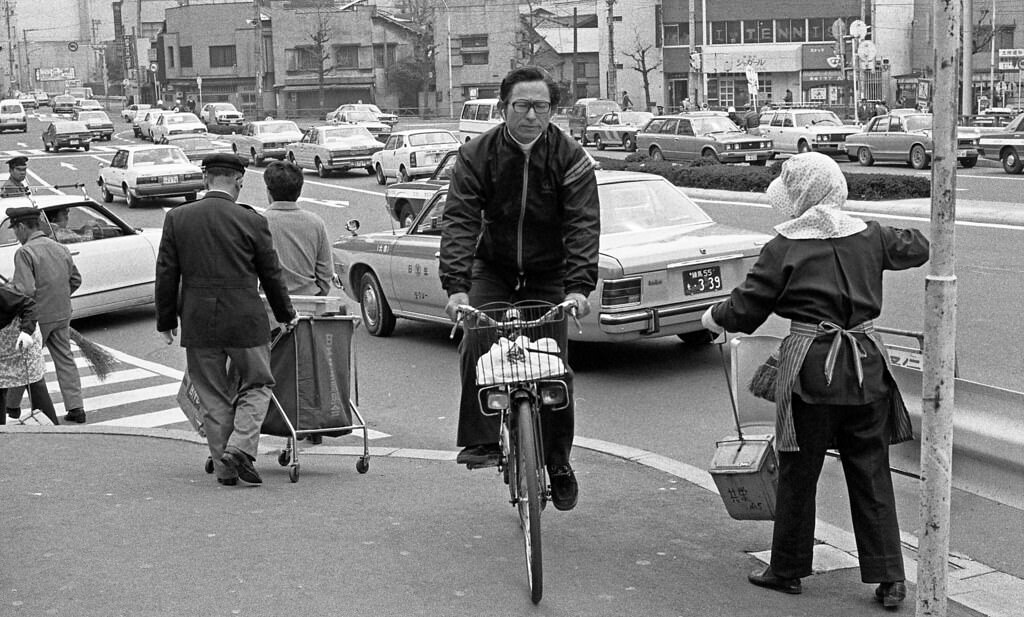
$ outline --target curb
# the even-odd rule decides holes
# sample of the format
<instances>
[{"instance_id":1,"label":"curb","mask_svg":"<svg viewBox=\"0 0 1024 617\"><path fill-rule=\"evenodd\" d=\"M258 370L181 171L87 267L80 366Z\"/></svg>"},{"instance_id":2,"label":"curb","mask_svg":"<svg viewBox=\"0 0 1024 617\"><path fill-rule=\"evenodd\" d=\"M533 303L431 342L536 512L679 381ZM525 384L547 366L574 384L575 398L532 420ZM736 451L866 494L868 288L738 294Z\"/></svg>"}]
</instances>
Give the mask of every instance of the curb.
<instances>
[{"instance_id":1,"label":"curb","mask_svg":"<svg viewBox=\"0 0 1024 617\"><path fill-rule=\"evenodd\" d=\"M1020 617L1016 608L1024 604L1024 580L971 559L964 555L949 553L946 598L989 617ZM577 436L573 442L576 447L628 461L668 474L719 495L716 485L707 471L653 452L601 440ZM41 427L0 425L0 434L85 434L101 436L129 436L173 440L203 446L207 441L193 431L176 429L94 426L55 426ZM822 520L815 520L815 540L844 554L852 563L856 563L857 548L853 534ZM455 461L457 451L391 447L370 447L370 457L442 461ZM911 533L900 531L907 580L916 584L918 538ZM302 449L302 456L363 456L362 446L308 446ZM284 445L285 438L262 435L260 439L259 454L271 456ZM769 550L750 554L764 563L768 563Z\"/></svg>"}]
</instances>

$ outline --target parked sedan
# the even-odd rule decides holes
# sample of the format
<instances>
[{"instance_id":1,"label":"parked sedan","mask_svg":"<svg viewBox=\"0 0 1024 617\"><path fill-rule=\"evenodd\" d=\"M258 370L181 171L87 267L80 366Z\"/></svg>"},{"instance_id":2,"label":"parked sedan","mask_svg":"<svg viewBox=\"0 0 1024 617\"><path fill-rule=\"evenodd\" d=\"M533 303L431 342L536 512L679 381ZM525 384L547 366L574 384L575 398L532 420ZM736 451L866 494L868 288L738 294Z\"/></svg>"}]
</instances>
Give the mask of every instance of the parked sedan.
<instances>
[{"instance_id":1,"label":"parked sedan","mask_svg":"<svg viewBox=\"0 0 1024 617\"><path fill-rule=\"evenodd\" d=\"M157 118L151 130L151 138L154 143L164 142L170 135L189 134L207 134L207 128L194 114L186 112L164 114Z\"/></svg>"},{"instance_id":2,"label":"parked sedan","mask_svg":"<svg viewBox=\"0 0 1024 617\"><path fill-rule=\"evenodd\" d=\"M585 141L594 142L598 150L603 150L608 146L620 146L626 150L631 152L636 150L636 134L655 116L648 112L639 112L629 111L621 112L617 111L604 114L595 124L585 127Z\"/></svg>"},{"instance_id":3,"label":"parked sedan","mask_svg":"<svg viewBox=\"0 0 1024 617\"><path fill-rule=\"evenodd\" d=\"M638 150L647 154L654 160L684 160L707 159L725 163L738 163L745 162L763 167L775 154L772 141L766 138L746 133L727 117L715 112L692 112L673 116L654 117L637 136Z\"/></svg>"},{"instance_id":4,"label":"parked sedan","mask_svg":"<svg viewBox=\"0 0 1024 617\"><path fill-rule=\"evenodd\" d=\"M642 173L597 171L602 220L598 286L589 299L595 310L582 321L582 335L570 327L570 339L613 342L676 336L687 342L704 343L711 339L700 323L701 314L710 306L726 298L733 287L742 281L770 236L717 224L679 189L662 177ZM444 312L447 297L438 280L438 258L447 190L441 189L430 199L412 226L398 233L388 231L344 237L333 244L336 270L348 296L360 303L363 323L372 336L389 336L393 331L397 317L440 323L450 323ZM348 227L358 229L358 221L352 221Z\"/></svg>"},{"instance_id":5,"label":"parked sedan","mask_svg":"<svg viewBox=\"0 0 1024 617\"><path fill-rule=\"evenodd\" d=\"M424 203L440 189L448 185L454 168L457 154L457 150L446 154L428 178L406 182L400 182L388 185L385 191L385 199L390 213L404 227L409 227L422 209Z\"/></svg>"},{"instance_id":6,"label":"parked sedan","mask_svg":"<svg viewBox=\"0 0 1024 617\"><path fill-rule=\"evenodd\" d=\"M53 97L51 104L52 113L60 115L72 115L75 110L76 99L74 97L67 95L58 95Z\"/></svg>"},{"instance_id":7,"label":"parked sedan","mask_svg":"<svg viewBox=\"0 0 1024 617\"><path fill-rule=\"evenodd\" d=\"M84 195L70 195L37 195L2 199L3 210L12 207L37 207L45 214L40 229L72 250L75 262L82 276L82 284L71 296L73 317L78 318L107 313L130 307L151 304L153 300L156 256L161 234L160 228L139 229ZM14 255L20 245L6 217L0 220L0 273L10 279L14 269ZM67 210L67 224L59 229L57 223L48 224L49 219L60 220L56 213Z\"/></svg>"},{"instance_id":8,"label":"parked sedan","mask_svg":"<svg viewBox=\"0 0 1024 617\"><path fill-rule=\"evenodd\" d=\"M398 121L397 115L382 112L379 107L373 104L356 103L354 104L345 104L341 105L333 111L327 114L326 119L329 123L335 120L339 112L348 111L360 111L372 113L377 121L386 124L393 129Z\"/></svg>"},{"instance_id":9,"label":"parked sedan","mask_svg":"<svg viewBox=\"0 0 1024 617\"><path fill-rule=\"evenodd\" d=\"M848 136L845 145L849 159L858 161L862 166L870 166L877 162L903 162L918 170L929 167L932 154L932 126L933 118L931 114L910 112L877 116L868 121L861 132ZM957 128L957 160L965 168L974 168L978 159L979 133L970 129Z\"/></svg>"},{"instance_id":10,"label":"parked sedan","mask_svg":"<svg viewBox=\"0 0 1024 617\"><path fill-rule=\"evenodd\" d=\"M56 152L62 148L71 148L89 151L92 138L92 133L83 122L62 120L50 122L42 135L43 147L46 152L52 151Z\"/></svg>"},{"instance_id":11,"label":"parked sedan","mask_svg":"<svg viewBox=\"0 0 1024 617\"><path fill-rule=\"evenodd\" d=\"M143 113L151 108L151 105L147 104L132 104L122 110L121 113L122 118L127 122L132 122L138 113Z\"/></svg>"},{"instance_id":12,"label":"parked sedan","mask_svg":"<svg viewBox=\"0 0 1024 617\"><path fill-rule=\"evenodd\" d=\"M198 134L191 133L170 135L163 142L181 149L190 161L201 162L206 156L219 153L232 153L232 148L226 141L212 139L208 134Z\"/></svg>"},{"instance_id":13,"label":"parked sedan","mask_svg":"<svg viewBox=\"0 0 1024 617\"><path fill-rule=\"evenodd\" d=\"M384 147L364 128L358 125L333 125L312 127L307 130L300 141L288 144L286 156L287 160L305 169L315 169L321 178L327 177L334 171L346 171L353 168L362 167L370 174L375 173L372 164L372 155Z\"/></svg>"},{"instance_id":14,"label":"parked sedan","mask_svg":"<svg viewBox=\"0 0 1024 617\"><path fill-rule=\"evenodd\" d=\"M1000 128L998 132L980 135L979 152L984 158L1000 161L1005 172L1009 174L1020 174L1024 169L1024 114L1019 114L1007 126Z\"/></svg>"},{"instance_id":15,"label":"parked sedan","mask_svg":"<svg viewBox=\"0 0 1024 617\"><path fill-rule=\"evenodd\" d=\"M431 174L436 168L438 163L447 153L458 149L462 142L450 131L439 129L417 129L394 133L390 136L382 149L373 155L373 165L378 183L385 186L388 177L396 177L402 182L409 182L412 177Z\"/></svg>"},{"instance_id":16,"label":"parked sedan","mask_svg":"<svg viewBox=\"0 0 1024 617\"><path fill-rule=\"evenodd\" d=\"M129 208L136 208L142 199L176 197L184 196L186 201L194 200L199 190L204 190L204 179L202 169L190 161L180 149L171 145L140 145L121 148L116 152L109 166L101 166L98 182L104 202L111 203L115 195L124 197Z\"/></svg>"},{"instance_id":17,"label":"parked sedan","mask_svg":"<svg viewBox=\"0 0 1024 617\"><path fill-rule=\"evenodd\" d=\"M280 160L285 159L287 144L302 140L303 134L294 121L282 120L268 120L248 123L238 132L225 137L231 143L233 151L242 156L248 155L248 160L255 165L260 165L268 158L274 158Z\"/></svg>"},{"instance_id":18,"label":"parked sedan","mask_svg":"<svg viewBox=\"0 0 1024 617\"><path fill-rule=\"evenodd\" d=\"M77 111L74 116L74 120L83 122L91 132L94 139L109 141L112 137L114 130L114 125L105 111Z\"/></svg>"}]
</instances>

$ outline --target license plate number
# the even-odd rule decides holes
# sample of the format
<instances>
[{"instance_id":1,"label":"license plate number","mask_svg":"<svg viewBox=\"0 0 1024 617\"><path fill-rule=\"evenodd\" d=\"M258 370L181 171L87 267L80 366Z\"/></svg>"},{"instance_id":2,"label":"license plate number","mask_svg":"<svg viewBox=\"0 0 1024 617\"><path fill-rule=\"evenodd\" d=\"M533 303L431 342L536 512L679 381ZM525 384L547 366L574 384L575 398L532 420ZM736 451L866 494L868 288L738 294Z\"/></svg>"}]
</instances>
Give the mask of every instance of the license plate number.
<instances>
[{"instance_id":1,"label":"license plate number","mask_svg":"<svg viewBox=\"0 0 1024 617\"><path fill-rule=\"evenodd\" d=\"M719 265L692 270L683 271L684 290L684 295L695 295L722 290L722 279Z\"/></svg>"},{"instance_id":2,"label":"license plate number","mask_svg":"<svg viewBox=\"0 0 1024 617\"><path fill-rule=\"evenodd\" d=\"M175 175L176 176L168 176L162 177L161 182L164 184L175 184L179 182L179 177Z\"/></svg>"},{"instance_id":3,"label":"license plate number","mask_svg":"<svg viewBox=\"0 0 1024 617\"><path fill-rule=\"evenodd\" d=\"M969 154L968 153L966 149L959 149L956 156L959 158L965 157Z\"/></svg>"},{"instance_id":4,"label":"license plate number","mask_svg":"<svg viewBox=\"0 0 1024 617\"><path fill-rule=\"evenodd\" d=\"M746 155L745 156L745 160L748 161L755 161L759 158L756 154L748 154Z\"/></svg>"}]
</instances>

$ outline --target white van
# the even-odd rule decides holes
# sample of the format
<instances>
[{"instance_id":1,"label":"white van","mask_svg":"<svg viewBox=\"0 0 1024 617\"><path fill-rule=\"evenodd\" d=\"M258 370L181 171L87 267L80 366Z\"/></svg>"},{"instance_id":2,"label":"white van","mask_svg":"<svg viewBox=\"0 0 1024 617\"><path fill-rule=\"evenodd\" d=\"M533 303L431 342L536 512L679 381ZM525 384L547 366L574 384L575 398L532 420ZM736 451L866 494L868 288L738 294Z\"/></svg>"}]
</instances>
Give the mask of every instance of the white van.
<instances>
[{"instance_id":1,"label":"white van","mask_svg":"<svg viewBox=\"0 0 1024 617\"><path fill-rule=\"evenodd\" d=\"M24 133L27 132L27 119L25 110L21 103L18 99L4 99L0 101L0 131L13 130L19 130Z\"/></svg>"},{"instance_id":2,"label":"white van","mask_svg":"<svg viewBox=\"0 0 1024 617\"><path fill-rule=\"evenodd\" d=\"M463 107L459 122L459 137L462 142L468 142L474 137L487 131L504 121L498 107L499 99L475 99L466 102Z\"/></svg>"}]
</instances>

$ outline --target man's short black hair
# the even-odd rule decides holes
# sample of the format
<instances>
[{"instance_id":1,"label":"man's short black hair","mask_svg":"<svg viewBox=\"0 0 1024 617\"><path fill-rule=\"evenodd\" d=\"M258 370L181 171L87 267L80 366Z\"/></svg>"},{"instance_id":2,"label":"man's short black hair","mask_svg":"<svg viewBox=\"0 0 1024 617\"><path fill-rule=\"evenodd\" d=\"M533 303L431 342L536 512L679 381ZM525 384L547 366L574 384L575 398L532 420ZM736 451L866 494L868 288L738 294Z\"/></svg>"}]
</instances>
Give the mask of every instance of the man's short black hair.
<instances>
[{"instance_id":1,"label":"man's short black hair","mask_svg":"<svg viewBox=\"0 0 1024 617\"><path fill-rule=\"evenodd\" d=\"M553 79L544 69L534 66L527 66L514 69L507 74L503 79L500 86L499 94L499 98L503 107L508 105L508 98L515 84L525 82L543 81L547 85L551 106L556 108L560 100L560 93L559 88Z\"/></svg>"},{"instance_id":2,"label":"man's short black hair","mask_svg":"<svg viewBox=\"0 0 1024 617\"><path fill-rule=\"evenodd\" d=\"M264 180L269 193L274 201L296 201L300 195L304 181L302 170L295 164L284 161L273 161L267 167L264 173Z\"/></svg>"}]
</instances>

